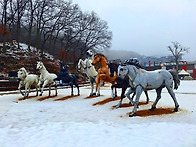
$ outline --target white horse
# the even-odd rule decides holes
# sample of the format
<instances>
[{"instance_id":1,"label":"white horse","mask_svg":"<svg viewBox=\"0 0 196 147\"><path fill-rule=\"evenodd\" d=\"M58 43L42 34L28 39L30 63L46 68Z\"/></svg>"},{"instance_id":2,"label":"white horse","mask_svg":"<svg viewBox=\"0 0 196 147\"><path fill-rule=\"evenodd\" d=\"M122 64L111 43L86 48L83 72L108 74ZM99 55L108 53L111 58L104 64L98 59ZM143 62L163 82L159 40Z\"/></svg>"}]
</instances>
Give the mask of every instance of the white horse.
<instances>
[{"instance_id":1,"label":"white horse","mask_svg":"<svg viewBox=\"0 0 196 147\"><path fill-rule=\"evenodd\" d=\"M49 73L46 68L42 62L37 62L37 66L36 69L40 71L41 75L40 73L40 77L38 85L40 89L40 95L41 97L45 86L48 85L49 87L49 97L51 93L51 86L54 82L55 84L55 88L56 94L55 94L57 97L57 85L56 81L53 80L57 78L57 75L52 73ZM41 84L43 84L42 86L41 88Z\"/></svg>"},{"instance_id":2,"label":"white horse","mask_svg":"<svg viewBox=\"0 0 196 147\"><path fill-rule=\"evenodd\" d=\"M36 96L38 96L38 87L37 89L38 81L38 76L33 74L28 74L25 68L24 67L20 68L18 72L17 71L18 77L20 80L18 90L19 88L20 92L24 97L25 100L27 96L28 98L28 94L29 96L31 86L34 85L36 89L37 93ZM21 89L23 87L25 87L25 93L23 93Z\"/></svg>"},{"instance_id":3,"label":"white horse","mask_svg":"<svg viewBox=\"0 0 196 147\"><path fill-rule=\"evenodd\" d=\"M85 73L89 79L90 80L91 90L90 96L96 95L96 92L93 93L94 89L94 83L96 83L97 73L97 71L96 71L94 66L90 63L92 63L92 60L88 59L82 60L81 58L78 63L77 67L79 71Z\"/></svg>"},{"instance_id":4,"label":"white horse","mask_svg":"<svg viewBox=\"0 0 196 147\"><path fill-rule=\"evenodd\" d=\"M155 89L157 94L157 97L155 101L152 106L151 110L154 110L156 107L156 105L161 97L161 92L164 87L166 87L173 100L175 104L175 107L174 112L177 112L179 107L179 105L177 101L174 93L172 88L173 86L173 80L174 82L174 89L177 89L180 84L180 80L178 78L177 74L173 71L162 70L148 71L145 70L140 68L137 68L136 65L132 65L132 64L127 62L128 63L123 64L118 67L118 75L122 77L123 78L126 76L124 75L128 75L130 80L130 84L132 83L133 86L136 90L136 99L134 103L134 107L131 114L128 116L133 117L136 112L139 101L141 94L144 90L148 90ZM133 92L134 92L132 88L130 88L128 92L128 94L131 94ZM122 100L121 100L118 105L120 106L122 102Z\"/></svg>"},{"instance_id":5,"label":"white horse","mask_svg":"<svg viewBox=\"0 0 196 147\"><path fill-rule=\"evenodd\" d=\"M88 59L92 60L93 62L95 53L92 49L88 49L90 50L87 50L86 54L88 57Z\"/></svg>"}]
</instances>

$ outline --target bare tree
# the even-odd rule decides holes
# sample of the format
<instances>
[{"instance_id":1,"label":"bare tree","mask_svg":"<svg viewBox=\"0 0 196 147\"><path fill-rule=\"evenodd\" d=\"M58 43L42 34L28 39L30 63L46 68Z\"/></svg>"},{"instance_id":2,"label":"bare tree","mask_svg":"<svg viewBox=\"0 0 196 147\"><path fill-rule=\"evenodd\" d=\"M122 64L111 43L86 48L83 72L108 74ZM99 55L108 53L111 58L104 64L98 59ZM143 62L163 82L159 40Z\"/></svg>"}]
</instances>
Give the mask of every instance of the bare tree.
<instances>
[{"instance_id":1,"label":"bare tree","mask_svg":"<svg viewBox=\"0 0 196 147\"><path fill-rule=\"evenodd\" d=\"M183 53L188 53L189 49L188 47L184 47L179 43L176 41L171 43L174 45L169 45L168 48L170 52L171 52L175 59L176 67L176 71L178 74L179 66L179 60L182 56L183 55L185 54Z\"/></svg>"},{"instance_id":2,"label":"bare tree","mask_svg":"<svg viewBox=\"0 0 196 147\"><path fill-rule=\"evenodd\" d=\"M24 24L24 26L28 32L28 40L27 42L28 46L29 51L30 49L30 48L32 40L32 35L33 25L35 24L34 19L34 17L36 9L38 9L39 5L39 0L29 0L27 6L28 11L27 11L25 15L26 17L26 24Z\"/></svg>"},{"instance_id":3,"label":"bare tree","mask_svg":"<svg viewBox=\"0 0 196 147\"><path fill-rule=\"evenodd\" d=\"M6 44L5 46L6 38L5 36L6 34L5 31L6 33L7 23L7 6L9 2L9 0L3 0L1 3L1 10L2 8L1 15L1 24L3 31L2 29L3 43L3 48L2 52L5 53L6 51Z\"/></svg>"},{"instance_id":4,"label":"bare tree","mask_svg":"<svg viewBox=\"0 0 196 147\"><path fill-rule=\"evenodd\" d=\"M17 13L16 18L17 29L16 32L17 30L17 35L16 36L18 44L18 48L20 48L19 42L21 42L20 38L21 36L21 30L22 22L22 18L25 12L26 8L26 7L28 0L16 0L16 15Z\"/></svg>"}]
</instances>

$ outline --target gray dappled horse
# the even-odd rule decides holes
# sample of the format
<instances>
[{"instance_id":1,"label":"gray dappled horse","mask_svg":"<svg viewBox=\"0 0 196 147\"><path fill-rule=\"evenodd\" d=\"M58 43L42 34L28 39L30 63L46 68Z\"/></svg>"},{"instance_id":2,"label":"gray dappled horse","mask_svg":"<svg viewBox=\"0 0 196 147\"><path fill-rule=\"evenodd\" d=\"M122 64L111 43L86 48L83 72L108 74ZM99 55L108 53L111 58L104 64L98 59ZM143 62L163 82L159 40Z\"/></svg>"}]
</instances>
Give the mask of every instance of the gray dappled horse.
<instances>
[{"instance_id":1,"label":"gray dappled horse","mask_svg":"<svg viewBox=\"0 0 196 147\"><path fill-rule=\"evenodd\" d=\"M159 70L151 71L147 71L138 67L137 68L137 64L133 62L135 60L131 59L121 64L118 68L118 75L122 77L123 78L127 75L129 76L130 84L132 83L136 90L136 99L134 103L134 107L131 114L128 116L133 117L137 110L137 108L141 94L144 90L148 90L155 89L157 94L157 97L155 101L152 106L151 110L154 110L156 107L156 105L161 97L161 92L164 87L166 87L173 100L175 104L175 107L174 112L177 112L179 107L179 105L177 101L174 93L172 88L173 86L173 80L174 82L174 89L177 89L180 84L180 81L177 75L174 71L170 70L168 71L163 69ZM134 92L131 88L130 88L128 92L130 94ZM121 103L121 102L122 101L118 102Z\"/></svg>"}]
</instances>

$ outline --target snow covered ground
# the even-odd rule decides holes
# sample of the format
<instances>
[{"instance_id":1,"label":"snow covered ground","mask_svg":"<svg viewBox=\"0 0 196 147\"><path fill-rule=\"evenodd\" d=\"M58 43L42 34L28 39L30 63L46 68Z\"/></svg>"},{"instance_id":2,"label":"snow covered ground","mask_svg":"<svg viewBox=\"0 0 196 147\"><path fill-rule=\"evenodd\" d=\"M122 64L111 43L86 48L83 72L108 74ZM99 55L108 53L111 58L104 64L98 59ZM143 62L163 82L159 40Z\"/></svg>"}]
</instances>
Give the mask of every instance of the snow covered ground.
<instances>
[{"instance_id":1,"label":"snow covered ground","mask_svg":"<svg viewBox=\"0 0 196 147\"><path fill-rule=\"evenodd\" d=\"M152 112L149 111L156 95L155 91L149 91L150 100L149 104L145 104L145 95L142 94L138 111L136 116L129 118L128 115L131 111L133 107L128 105L128 99L124 100L123 108L115 109L115 107L120 100L112 101L110 87L106 86L101 88L101 97L89 98L90 88L89 86L81 87L81 96L69 97L70 89L58 89L58 97L47 97L48 93L46 90L42 97L36 97L34 92L30 93L30 98L25 100L21 100L22 96L19 94L4 94L0 93L0 147L83 147L97 147L110 146L117 147L121 146L154 147L163 147L167 146L178 147L196 147L196 81L182 81L179 89L175 91L177 99L180 105L179 113L172 113L174 106L173 101L165 89L163 90L162 97L158 104L156 109ZM121 92L121 89L118 89L118 96ZM74 90L75 94L77 91L75 88Z\"/></svg>"}]
</instances>

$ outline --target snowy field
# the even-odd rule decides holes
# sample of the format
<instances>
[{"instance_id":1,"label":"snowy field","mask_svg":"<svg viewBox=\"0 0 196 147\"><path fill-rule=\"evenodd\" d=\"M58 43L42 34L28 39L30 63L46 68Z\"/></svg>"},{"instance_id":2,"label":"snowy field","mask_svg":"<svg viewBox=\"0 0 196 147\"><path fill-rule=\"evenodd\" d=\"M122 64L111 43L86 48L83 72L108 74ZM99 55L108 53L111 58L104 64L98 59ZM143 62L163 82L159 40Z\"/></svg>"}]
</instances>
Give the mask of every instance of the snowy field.
<instances>
[{"instance_id":1,"label":"snowy field","mask_svg":"<svg viewBox=\"0 0 196 147\"><path fill-rule=\"evenodd\" d=\"M101 88L101 97L88 97L90 90L90 86L81 87L81 96L67 97L70 93L70 89L58 89L58 96L47 97L48 93L46 90L42 96L36 97L34 92L30 93L29 99L21 100L21 94L6 94L0 93L0 147L111 147L124 147L128 146L147 147L164 147L168 146L177 147L196 147L196 81L181 81L181 84L178 90L175 90L176 96L180 106L179 112L173 113L174 103L165 88L162 93L162 98L153 112L149 111L154 100L155 100L156 94L154 90L149 91L150 100L149 104L145 104L145 95L142 94L139 107L136 116L129 118L128 116L133 107L128 104L128 100L124 98L122 108L116 109L115 108L119 101L119 100L112 101L110 87L106 86ZM121 89L118 89L118 96L121 92ZM75 94L77 91L75 88L74 90Z\"/></svg>"}]
</instances>

